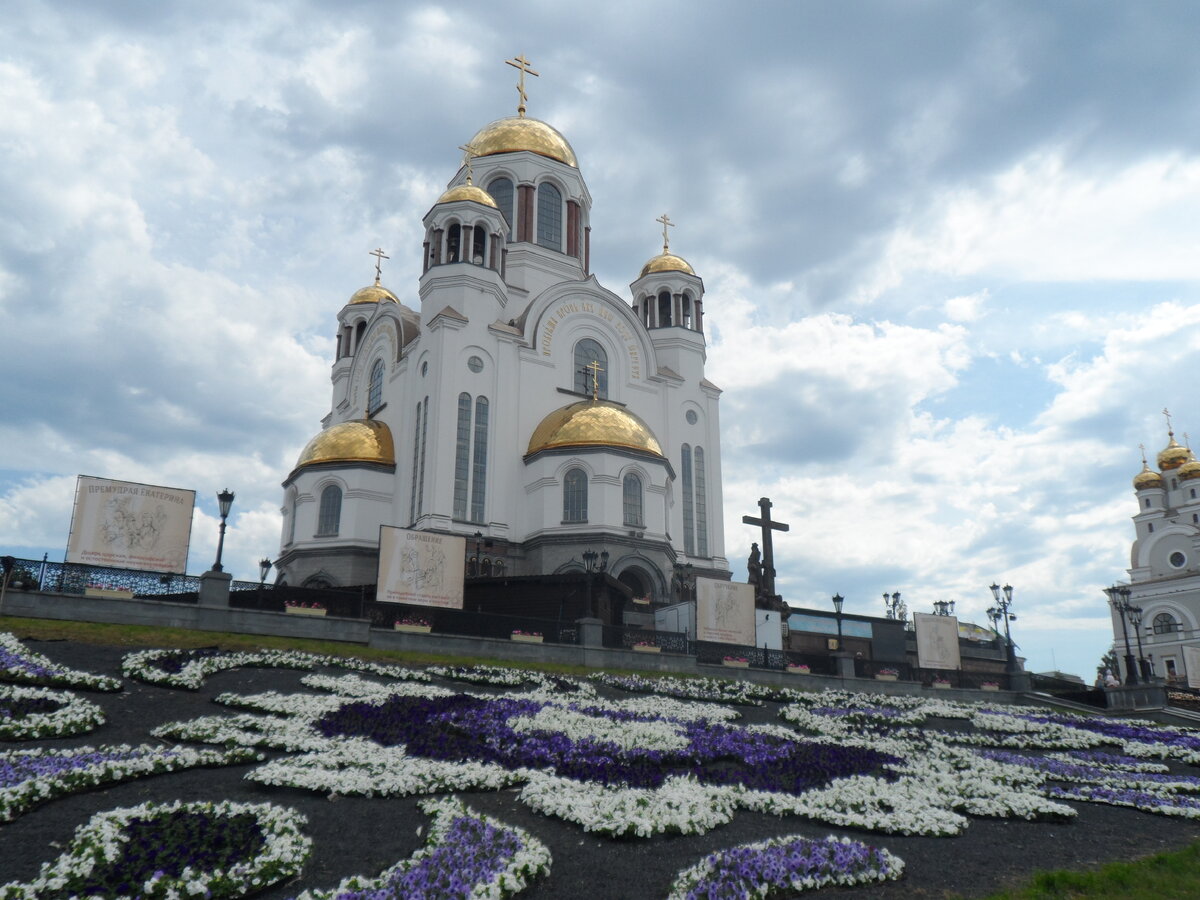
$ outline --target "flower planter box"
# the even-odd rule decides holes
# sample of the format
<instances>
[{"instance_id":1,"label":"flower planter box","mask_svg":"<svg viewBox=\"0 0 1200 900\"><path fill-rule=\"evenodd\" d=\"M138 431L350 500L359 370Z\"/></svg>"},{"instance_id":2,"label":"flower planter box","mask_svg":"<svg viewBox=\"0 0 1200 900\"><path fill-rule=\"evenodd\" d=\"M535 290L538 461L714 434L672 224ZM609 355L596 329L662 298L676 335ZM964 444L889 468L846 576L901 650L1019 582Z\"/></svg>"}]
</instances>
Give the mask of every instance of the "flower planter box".
<instances>
[{"instance_id":1,"label":"flower planter box","mask_svg":"<svg viewBox=\"0 0 1200 900\"><path fill-rule=\"evenodd\" d=\"M634 652L645 653L661 653L661 648L657 646L647 645L633 645L632 649Z\"/></svg>"},{"instance_id":2,"label":"flower planter box","mask_svg":"<svg viewBox=\"0 0 1200 900\"><path fill-rule=\"evenodd\" d=\"M998 692L1000 688L999 689L999 685L988 685L986 684L981 686L981 690L988 691Z\"/></svg>"},{"instance_id":3,"label":"flower planter box","mask_svg":"<svg viewBox=\"0 0 1200 900\"><path fill-rule=\"evenodd\" d=\"M874 676L875 680L891 682L896 682L898 679L898 675L881 674L877 674Z\"/></svg>"},{"instance_id":4,"label":"flower planter box","mask_svg":"<svg viewBox=\"0 0 1200 900\"><path fill-rule=\"evenodd\" d=\"M300 607L285 607L285 613L293 615L303 615L325 617L328 611L323 609Z\"/></svg>"},{"instance_id":5,"label":"flower planter box","mask_svg":"<svg viewBox=\"0 0 1200 900\"><path fill-rule=\"evenodd\" d=\"M785 670L791 674L796 674L807 675L812 673L808 666L797 666L788 665Z\"/></svg>"},{"instance_id":6,"label":"flower planter box","mask_svg":"<svg viewBox=\"0 0 1200 900\"><path fill-rule=\"evenodd\" d=\"M539 644L543 642L543 636L537 635L515 634L516 633L510 635L510 639L516 642L539 643Z\"/></svg>"},{"instance_id":7,"label":"flower planter box","mask_svg":"<svg viewBox=\"0 0 1200 900\"><path fill-rule=\"evenodd\" d=\"M89 587L85 589L85 596L90 597L117 599L133 599L135 593L131 590L117 589L97 588Z\"/></svg>"},{"instance_id":8,"label":"flower planter box","mask_svg":"<svg viewBox=\"0 0 1200 900\"><path fill-rule=\"evenodd\" d=\"M419 625L394 623L394 630L399 632L429 634L432 630L431 626L425 625Z\"/></svg>"},{"instance_id":9,"label":"flower planter box","mask_svg":"<svg viewBox=\"0 0 1200 900\"><path fill-rule=\"evenodd\" d=\"M936 681L932 683L932 688L940 690L948 690L953 686L948 682L936 682Z\"/></svg>"},{"instance_id":10,"label":"flower planter box","mask_svg":"<svg viewBox=\"0 0 1200 900\"><path fill-rule=\"evenodd\" d=\"M748 661L727 660L723 660L722 664L727 667L734 668L745 669L749 667Z\"/></svg>"}]
</instances>

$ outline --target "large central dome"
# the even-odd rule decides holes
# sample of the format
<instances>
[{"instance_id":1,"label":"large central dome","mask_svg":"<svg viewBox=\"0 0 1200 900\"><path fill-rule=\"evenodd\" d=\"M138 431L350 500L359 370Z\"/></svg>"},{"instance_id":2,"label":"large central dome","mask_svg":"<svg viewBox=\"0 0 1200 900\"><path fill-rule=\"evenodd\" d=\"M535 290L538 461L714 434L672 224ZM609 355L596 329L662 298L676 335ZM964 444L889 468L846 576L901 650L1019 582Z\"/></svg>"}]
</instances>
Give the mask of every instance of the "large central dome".
<instances>
[{"instance_id":1,"label":"large central dome","mask_svg":"<svg viewBox=\"0 0 1200 900\"><path fill-rule=\"evenodd\" d=\"M530 440L527 454L533 454L546 449L597 446L617 447L649 453L659 457L663 456L660 445L646 424L639 417L617 404L602 400L584 400L565 406L548 414L535 430Z\"/></svg>"},{"instance_id":2,"label":"large central dome","mask_svg":"<svg viewBox=\"0 0 1200 900\"><path fill-rule=\"evenodd\" d=\"M554 128L539 120L520 116L513 116L494 121L477 132L468 145L473 155L479 157L511 152L530 151L578 169L576 156L566 138Z\"/></svg>"}]
</instances>

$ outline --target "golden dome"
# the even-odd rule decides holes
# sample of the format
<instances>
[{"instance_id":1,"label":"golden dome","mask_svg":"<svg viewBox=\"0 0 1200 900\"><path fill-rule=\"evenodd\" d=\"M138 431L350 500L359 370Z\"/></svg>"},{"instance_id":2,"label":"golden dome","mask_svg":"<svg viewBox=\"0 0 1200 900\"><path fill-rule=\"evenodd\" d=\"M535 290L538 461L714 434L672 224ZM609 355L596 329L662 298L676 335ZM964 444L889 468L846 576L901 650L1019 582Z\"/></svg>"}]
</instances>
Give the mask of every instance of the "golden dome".
<instances>
[{"instance_id":1,"label":"golden dome","mask_svg":"<svg viewBox=\"0 0 1200 900\"><path fill-rule=\"evenodd\" d=\"M643 266L640 277L659 272L677 271L692 275L696 275L693 269L686 260L676 255L665 252L654 257Z\"/></svg>"},{"instance_id":2,"label":"golden dome","mask_svg":"<svg viewBox=\"0 0 1200 900\"><path fill-rule=\"evenodd\" d=\"M489 207L498 209L496 202L486 191L472 184L463 184L449 189L440 196L437 203L446 203L465 200L476 202Z\"/></svg>"},{"instance_id":3,"label":"golden dome","mask_svg":"<svg viewBox=\"0 0 1200 900\"><path fill-rule=\"evenodd\" d=\"M382 421L371 419L349 421L330 426L310 440L300 455L295 468L322 463L341 462L364 462L394 465L394 443L389 427Z\"/></svg>"},{"instance_id":4,"label":"golden dome","mask_svg":"<svg viewBox=\"0 0 1200 900\"><path fill-rule=\"evenodd\" d=\"M1157 459L1159 470L1166 471L1176 469L1188 461L1191 455L1190 450L1178 444L1174 439L1173 432L1169 432L1169 442L1166 448L1159 452Z\"/></svg>"},{"instance_id":5,"label":"golden dome","mask_svg":"<svg viewBox=\"0 0 1200 900\"><path fill-rule=\"evenodd\" d=\"M497 120L484 127L472 138L468 145L475 157L522 151L530 151L578 169L575 153L563 135L549 125L536 119L515 116Z\"/></svg>"},{"instance_id":6,"label":"golden dome","mask_svg":"<svg viewBox=\"0 0 1200 900\"><path fill-rule=\"evenodd\" d=\"M1150 488L1161 488L1163 484L1162 476L1151 470L1144 461L1142 471L1133 478L1133 486L1135 490L1140 490Z\"/></svg>"},{"instance_id":7,"label":"golden dome","mask_svg":"<svg viewBox=\"0 0 1200 900\"><path fill-rule=\"evenodd\" d=\"M377 282L375 284L365 287L355 292L347 302L347 305L370 303L376 303L384 301L399 303L398 299L387 289Z\"/></svg>"},{"instance_id":8,"label":"golden dome","mask_svg":"<svg viewBox=\"0 0 1200 900\"><path fill-rule=\"evenodd\" d=\"M1183 465L1179 469L1178 473L1181 480L1190 480L1200 478L1200 461L1192 457Z\"/></svg>"},{"instance_id":9,"label":"golden dome","mask_svg":"<svg viewBox=\"0 0 1200 900\"><path fill-rule=\"evenodd\" d=\"M547 449L569 447L602 446L620 447L663 456L660 445L645 422L625 408L605 400L583 400L556 410L547 415L535 430L530 440L527 453L531 454Z\"/></svg>"}]
</instances>

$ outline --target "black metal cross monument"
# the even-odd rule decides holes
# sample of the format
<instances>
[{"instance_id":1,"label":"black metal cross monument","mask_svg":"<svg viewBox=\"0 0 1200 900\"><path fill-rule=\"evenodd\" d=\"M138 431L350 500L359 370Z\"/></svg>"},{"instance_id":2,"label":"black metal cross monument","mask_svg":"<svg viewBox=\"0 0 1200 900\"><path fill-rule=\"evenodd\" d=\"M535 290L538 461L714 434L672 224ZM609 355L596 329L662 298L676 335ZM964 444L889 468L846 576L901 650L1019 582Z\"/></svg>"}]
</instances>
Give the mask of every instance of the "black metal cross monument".
<instances>
[{"instance_id":1,"label":"black metal cross monument","mask_svg":"<svg viewBox=\"0 0 1200 900\"><path fill-rule=\"evenodd\" d=\"M762 575L761 592L765 597L773 599L777 596L775 589L775 573L773 553L772 531L788 532L791 528L788 524L772 521L770 511L773 505L768 498L764 497L757 501L761 512L760 517L743 516L742 521L746 524L760 526L762 530Z\"/></svg>"}]
</instances>

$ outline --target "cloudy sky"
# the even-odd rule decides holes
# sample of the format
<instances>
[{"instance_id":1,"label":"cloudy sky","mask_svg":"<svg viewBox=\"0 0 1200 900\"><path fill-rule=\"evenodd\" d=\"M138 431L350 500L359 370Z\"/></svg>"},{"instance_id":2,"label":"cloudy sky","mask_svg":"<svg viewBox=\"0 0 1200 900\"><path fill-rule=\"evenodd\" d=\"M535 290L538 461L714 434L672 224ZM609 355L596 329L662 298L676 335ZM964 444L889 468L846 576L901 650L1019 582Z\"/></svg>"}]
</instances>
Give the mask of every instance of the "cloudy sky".
<instances>
[{"instance_id":1,"label":"cloudy sky","mask_svg":"<svg viewBox=\"0 0 1200 900\"><path fill-rule=\"evenodd\" d=\"M916 611L953 598L966 618L982 622L992 580L1014 584L1016 639L1035 670L1058 668L1090 676L1110 637L1101 587L1126 574L1140 442L1153 454L1166 443L1163 407L1175 413L1176 431L1200 434L1195 377L1200 356L1200 70L1194 64L1200 9L1195 3L993 2L711 3L607 2L593 15L559 2L425 4L393 2L29 2L6 9L0 54L0 548L19 556L63 558L77 473L197 489L190 572L206 569L216 549L215 492L226 485L238 492L225 554L234 577L255 578L258 558L278 551L280 484L328 408L335 311L372 276L371 247L391 252L384 281L402 297L415 297L423 215L458 167L460 145L487 122L515 111L515 72L502 61L523 52L542 75L529 85L529 110L571 139L594 199L592 261L600 281L620 293L659 246L657 215L676 220L672 246L705 278L710 378L723 388L726 552L740 579L753 532L739 521L766 494L792 531L776 539L781 590L793 605L826 607L838 591L854 612L882 613L881 592L899 590Z\"/></svg>"}]
</instances>

